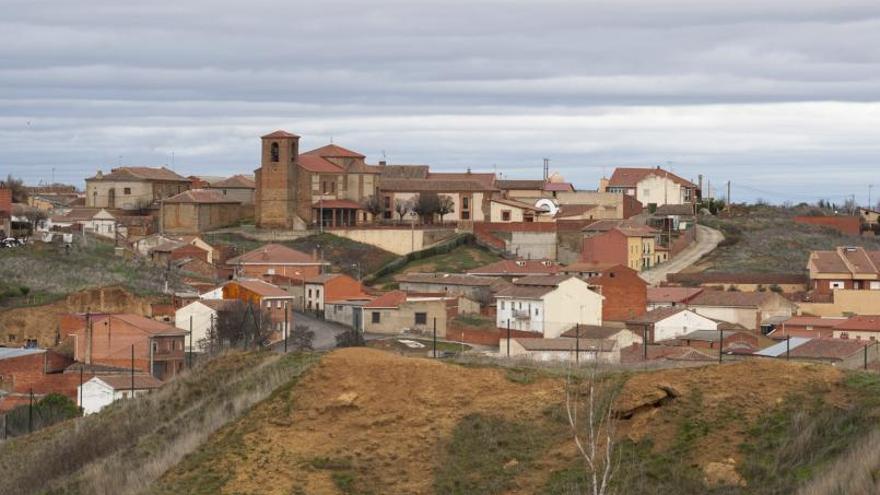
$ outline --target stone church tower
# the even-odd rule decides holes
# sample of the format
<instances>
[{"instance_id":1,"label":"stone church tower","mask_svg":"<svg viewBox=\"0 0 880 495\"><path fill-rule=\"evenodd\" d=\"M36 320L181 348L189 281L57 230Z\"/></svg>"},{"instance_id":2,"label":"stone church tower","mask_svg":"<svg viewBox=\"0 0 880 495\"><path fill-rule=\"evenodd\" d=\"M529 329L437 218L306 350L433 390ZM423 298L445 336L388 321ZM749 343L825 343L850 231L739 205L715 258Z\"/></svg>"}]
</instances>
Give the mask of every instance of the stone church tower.
<instances>
[{"instance_id":1,"label":"stone church tower","mask_svg":"<svg viewBox=\"0 0 880 495\"><path fill-rule=\"evenodd\" d=\"M299 136L281 130L262 136L261 167L255 171L256 192L255 203L255 220L258 228L291 229L298 227L303 222L296 217L297 168L296 164L299 153Z\"/></svg>"}]
</instances>

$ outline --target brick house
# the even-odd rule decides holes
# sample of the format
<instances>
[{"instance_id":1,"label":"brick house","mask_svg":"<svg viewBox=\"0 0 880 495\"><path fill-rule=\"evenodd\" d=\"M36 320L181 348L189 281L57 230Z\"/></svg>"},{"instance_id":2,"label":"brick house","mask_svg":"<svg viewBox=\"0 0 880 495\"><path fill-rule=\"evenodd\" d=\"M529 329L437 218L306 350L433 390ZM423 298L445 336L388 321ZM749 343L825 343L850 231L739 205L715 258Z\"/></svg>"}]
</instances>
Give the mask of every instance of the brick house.
<instances>
[{"instance_id":1,"label":"brick house","mask_svg":"<svg viewBox=\"0 0 880 495\"><path fill-rule=\"evenodd\" d=\"M359 298L364 296L364 290L361 282L347 275L339 273L327 273L306 278L304 282L305 304L305 311L321 312L325 307L326 301L334 301L352 298Z\"/></svg>"},{"instance_id":2,"label":"brick house","mask_svg":"<svg viewBox=\"0 0 880 495\"><path fill-rule=\"evenodd\" d=\"M591 277L586 279L590 286L598 287L598 291L604 298L602 305L602 321L625 321L643 315L647 312L647 295L648 285L646 281L639 276L638 272L623 265L617 265L613 267L605 269L597 276Z\"/></svg>"},{"instance_id":3,"label":"brick house","mask_svg":"<svg viewBox=\"0 0 880 495\"><path fill-rule=\"evenodd\" d=\"M286 316L289 328L293 326L293 315L288 311L292 308L294 296L277 286L257 279L236 279L228 282L222 286L222 299L235 299L261 308L267 312L273 324L273 330L282 333Z\"/></svg>"},{"instance_id":4,"label":"brick house","mask_svg":"<svg viewBox=\"0 0 880 495\"><path fill-rule=\"evenodd\" d=\"M6 187L0 182L0 234L5 238L11 234L12 199L12 190Z\"/></svg>"},{"instance_id":5,"label":"brick house","mask_svg":"<svg viewBox=\"0 0 880 495\"><path fill-rule=\"evenodd\" d=\"M321 274L322 267L329 266L328 262L320 261L316 255L310 255L279 244L268 244L230 259L226 263L234 270L235 276L244 277L262 278L268 276L279 275L293 279L303 279Z\"/></svg>"},{"instance_id":6,"label":"brick house","mask_svg":"<svg viewBox=\"0 0 880 495\"><path fill-rule=\"evenodd\" d=\"M190 179L179 175L164 167L120 167L112 169L106 176L99 170L95 176L86 179L86 206L92 208L102 208L132 210L150 207L159 201L171 197L189 189L191 185Z\"/></svg>"},{"instance_id":7,"label":"brick house","mask_svg":"<svg viewBox=\"0 0 880 495\"><path fill-rule=\"evenodd\" d=\"M129 314L108 314L104 315L91 315L88 319L79 318L68 320L68 324L76 320L82 322L71 334L74 346L74 359L86 365L99 365L130 369L133 361L135 369L153 376L161 380L166 380L181 372L184 366L184 346L187 333L168 324L137 315ZM132 360L132 348L135 352Z\"/></svg>"},{"instance_id":8,"label":"brick house","mask_svg":"<svg viewBox=\"0 0 880 495\"><path fill-rule=\"evenodd\" d=\"M700 188L695 184L659 167L653 168L616 168L610 179L600 181L600 191L619 193L633 197L646 207L667 205L668 204L679 205L684 204L694 206L700 199Z\"/></svg>"},{"instance_id":9,"label":"brick house","mask_svg":"<svg viewBox=\"0 0 880 495\"><path fill-rule=\"evenodd\" d=\"M593 222L582 230L584 235L581 254L581 261L596 263L611 263L620 264L637 271L647 269L665 261L665 256L656 251L656 239L658 232L651 227L626 221L608 220Z\"/></svg>"},{"instance_id":10,"label":"brick house","mask_svg":"<svg viewBox=\"0 0 880 495\"><path fill-rule=\"evenodd\" d=\"M875 341L880 337L880 316L876 315L856 315L839 322L833 329L833 338Z\"/></svg>"},{"instance_id":11,"label":"brick house","mask_svg":"<svg viewBox=\"0 0 880 495\"><path fill-rule=\"evenodd\" d=\"M456 274L436 273L408 273L395 277L400 289L408 292L441 293L451 296L462 296L477 302L484 306L494 305L494 295L500 290L510 286L510 282L500 278L481 276Z\"/></svg>"},{"instance_id":12,"label":"brick house","mask_svg":"<svg viewBox=\"0 0 880 495\"><path fill-rule=\"evenodd\" d=\"M208 189L191 189L161 201L160 225L163 233L174 234L195 234L237 224L242 219L241 205L239 201L226 197L219 191Z\"/></svg>"},{"instance_id":13,"label":"brick house","mask_svg":"<svg viewBox=\"0 0 880 495\"><path fill-rule=\"evenodd\" d=\"M811 290L819 294L832 294L834 290L880 290L880 250L870 251L858 246L837 247L834 251L811 251L807 266L809 273Z\"/></svg>"},{"instance_id":14,"label":"brick house","mask_svg":"<svg viewBox=\"0 0 880 495\"><path fill-rule=\"evenodd\" d=\"M74 381L65 378L62 374L65 368L73 362L71 358L51 350L41 349L9 348L0 348L0 389L6 393L0 395L0 412L5 412L23 403L27 403L31 390L38 398L50 393L60 393L72 398L75 391Z\"/></svg>"}]
</instances>

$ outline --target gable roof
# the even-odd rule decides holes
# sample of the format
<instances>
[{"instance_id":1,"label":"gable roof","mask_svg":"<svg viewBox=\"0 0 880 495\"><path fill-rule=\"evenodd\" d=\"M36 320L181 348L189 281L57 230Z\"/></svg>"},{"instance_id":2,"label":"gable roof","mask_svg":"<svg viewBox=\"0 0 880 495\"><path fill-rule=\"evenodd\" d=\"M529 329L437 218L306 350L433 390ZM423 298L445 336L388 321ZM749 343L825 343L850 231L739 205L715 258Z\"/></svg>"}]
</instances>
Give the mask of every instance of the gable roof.
<instances>
[{"instance_id":1,"label":"gable roof","mask_svg":"<svg viewBox=\"0 0 880 495\"><path fill-rule=\"evenodd\" d=\"M245 264L288 264L292 265L305 264L311 265L316 264L328 264L316 260L310 255L279 244L268 244L233 258L227 261L228 265Z\"/></svg>"},{"instance_id":2,"label":"gable roof","mask_svg":"<svg viewBox=\"0 0 880 495\"><path fill-rule=\"evenodd\" d=\"M409 192L432 191L436 192L455 191L483 191L496 190L491 186L487 186L477 180L460 180L440 179L432 177L425 179L412 179L392 178L380 180L379 189L384 191L399 192Z\"/></svg>"},{"instance_id":3,"label":"gable roof","mask_svg":"<svg viewBox=\"0 0 880 495\"><path fill-rule=\"evenodd\" d=\"M379 165L382 180L391 179L427 179L429 172L429 165Z\"/></svg>"},{"instance_id":4,"label":"gable roof","mask_svg":"<svg viewBox=\"0 0 880 495\"><path fill-rule=\"evenodd\" d=\"M363 306L366 308L372 308L376 309L383 308L397 308L402 303L406 302L407 298L407 293L399 290L394 290L381 295Z\"/></svg>"},{"instance_id":5,"label":"gable roof","mask_svg":"<svg viewBox=\"0 0 880 495\"><path fill-rule=\"evenodd\" d=\"M343 173L343 169L337 165L318 155L301 154L297 159L298 166L310 172L339 174Z\"/></svg>"},{"instance_id":6,"label":"gable roof","mask_svg":"<svg viewBox=\"0 0 880 495\"><path fill-rule=\"evenodd\" d=\"M157 320L134 314L109 314L106 318L118 320L122 321L151 335L181 335L186 334L186 332L173 326Z\"/></svg>"},{"instance_id":7,"label":"gable roof","mask_svg":"<svg viewBox=\"0 0 880 495\"><path fill-rule=\"evenodd\" d=\"M659 232L655 229L643 224L639 224L631 221L623 220L599 220L588 225L582 229L582 232L590 233L607 232L615 230L620 232L628 237L652 237Z\"/></svg>"},{"instance_id":8,"label":"gable roof","mask_svg":"<svg viewBox=\"0 0 880 495\"><path fill-rule=\"evenodd\" d=\"M650 303L683 303L687 302L696 296L702 293L705 289L701 288L675 287L648 287L647 292L647 301Z\"/></svg>"},{"instance_id":9,"label":"gable roof","mask_svg":"<svg viewBox=\"0 0 880 495\"><path fill-rule=\"evenodd\" d=\"M745 292L733 291L705 290L687 303L692 306L709 306L732 307L756 307L761 305L776 297L782 298L773 292Z\"/></svg>"},{"instance_id":10,"label":"gable roof","mask_svg":"<svg viewBox=\"0 0 880 495\"><path fill-rule=\"evenodd\" d=\"M856 315L843 320L838 320L838 324L834 328L835 330L848 331L859 331L880 332L880 316L876 315Z\"/></svg>"},{"instance_id":11,"label":"gable roof","mask_svg":"<svg viewBox=\"0 0 880 495\"><path fill-rule=\"evenodd\" d=\"M280 138L299 138L300 136L288 132L283 130L277 130L273 132L265 135L261 137L261 139Z\"/></svg>"},{"instance_id":12,"label":"gable roof","mask_svg":"<svg viewBox=\"0 0 880 495\"><path fill-rule=\"evenodd\" d=\"M571 338L577 338L578 334L581 338L596 339L608 339L616 335L621 332L633 332L626 327L619 327L591 325L578 325L562 333L560 337Z\"/></svg>"},{"instance_id":13,"label":"gable roof","mask_svg":"<svg viewBox=\"0 0 880 495\"><path fill-rule=\"evenodd\" d=\"M809 359L840 360L862 351L866 343L854 340L834 339L814 339L803 337L790 337L790 338L754 353L754 355L768 357L782 357L788 353L790 357Z\"/></svg>"},{"instance_id":14,"label":"gable roof","mask_svg":"<svg viewBox=\"0 0 880 495\"><path fill-rule=\"evenodd\" d=\"M164 200L163 203L174 204L182 204L186 203L199 204L239 204L241 202L228 198L220 192L213 189L190 189Z\"/></svg>"},{"instance_id":15,"label":"gable roof","mask_svg":"<svg viewBox=\"0 0 880 495\"><path fill-rule=\"evenodd\" d=\"M543 210L527 203L520 201L504 198L497 197L490 200L490 201L502 204L521 209L533 211L543 212Z\"/></svg>"},{"instance_id":16,"label":"gable roof","mask_svg":"<svg viewBox=\"0 0 880 495\"><path fill-rule=\"evenodd\" d=\"M532 275L519 278L513 282L514 285L523 286L537 286L556 287L563 281L572 278L578 278L573 275L565 274L555 274L553 275Z\"/></svg>"},{"instance_id":17,"label":"gable roof","mask_svg":"<svg viewBox=\"0 0 880 495\"><path fill-rule=\"evenodd\" d=\"M678 176L659 167L653 168L642 168L620 167L615 169L611 177L608 182L608 186L613 187L634 187L645 178L651 175L668 178L680 185L691 188L697 188L695 184Z\"/></svg>"},{"instance_id":18,"label":"gable roof","mask_svg":"<svg viewBox=\"0 0 880 495\"><path fill-rule=\"evenodd\" d=\"M676 307L667 307L657 308L650 311L639 317L627 321L629 322L639 324L653 324L659 322L684 311L690 311L683 307L678 306Z\"/></svg>"},{"instance_id":19,"label":"gable roof","mask_svg":"<svg viewBox=\"0 0 880 495\"><path fill-rule=\"evenodd\" d=\"M99 176L94 176L85 180L106 181L119 181L123 180L136 181L158 181L191 182L188 178L182 176L167 168L162 167L126 166L111 169L110 173Z\"/></svg>"},{"instance_id":20,"label":"gable roof","mask_svg":"<svg viewBox=\"0 0 880 495\"><path fill-rule=\"evenodd\" d=\"M227 284L237 284L246 289L263 297L271 297L292 298L292 296L287 292L279 287L264 281L256 279L239 279L228 282Z\"/></svg>"},{"instance_id":21,"label":"gable roof","mask_svg":"<svg viewBox=\"0 0 880 495\"><path fill-rule=\"evenodd\" d=\"M617 346L617 342L613 340L584 338L577 339L573 338L516 338L516 342L528 351L569 351L573 352L577 350L584 352L610 352L615 350Z\"/></svg>"},{"instance_id":22,"label":"gable roof","mask_svg":"<svg viewBox=\"0 0 880 495\"><path fill-rule=\"evenodd\" d=\"M115 390L127 390L131 389L133 384L135 390L155 389L161 387L164 383L150 375L142 374L136 374L134 375L103 375L95 377L88 381L97 380L103 382L111 388Z\"/></svg>"},{"instance_id":23,"label":"gable roof","mask_svg":"<svg viewBox=\"0 0 880 495\"><path fill-rule=\"evenodd\" d=\"M235 175L233 176L210 184L210 188L233 188L256 189L256 184L253 178L242 175Z\"/></svg>"},{"instance_id":24,"label":"gable roof","mask_svg":"<svg viewBox=\"0 0 880 495\"><path fill-rule=\"evenodd\" d=\"M496 293L496 298L536 299L540 299L545 295L557 289L556 286L540 285L513 285L502 289Z\"/></svg>"},{"instance_id":25,"label":"gable roof","mask_svg":"<svg viewBox=\"0 0 880 495\"><path fill-rule=\"evenodd\" d=\"M498 188L502 190L542 190L546 181L539 179L498 179L495 183Z\"/></svg>"},{"instance_id":26,"label":"gable roof","mask_svg":"<svg viewBox=\"0 0 880 495\"><path fill-rule=\"evenodd\" d=\"M880 275L880 250L874 251L869 251L860 246L841 246L832 251L811 251L808 266L820 273L848 273L852 275Z\"/></svg>"},{"instance_id":27,"label":"gable roof","mask_svg":"<svg viewBox=\"0 0 880 495\"><path fill-rule=\"evenodd\" d=\"M365 155L359 153L334 144L329 144L303 153L300 155L315 155L323 157L343 158L365 158Z\"/></svg>"},{"instance_id":28,"label":"gable roof","mask_svg":"<svg viewBox=\"0 0 880 495\"><path fill-rule=\"evenodd\" d=\"M501 260L496 262L466 271L470 274L503 275L547 274L554 274L562 271L561 265L551 260Z\"/></svg>"}]
</instances>

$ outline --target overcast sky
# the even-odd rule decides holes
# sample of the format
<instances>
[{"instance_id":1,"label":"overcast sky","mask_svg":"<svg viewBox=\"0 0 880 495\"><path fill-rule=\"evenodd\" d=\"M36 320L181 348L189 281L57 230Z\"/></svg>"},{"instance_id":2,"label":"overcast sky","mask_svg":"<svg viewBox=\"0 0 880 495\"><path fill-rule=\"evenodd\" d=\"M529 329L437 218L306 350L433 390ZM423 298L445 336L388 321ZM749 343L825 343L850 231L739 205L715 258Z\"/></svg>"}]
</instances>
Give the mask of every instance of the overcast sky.
<instances>
[{"instance_id":1,"label":"overcast sky","mask_svg":"<svg viewBox=\"0 0 880 495\"><path fill-rule=\"evenodd\" d=\"M839 200L852 193L864 204L870 183L876 183L873 200L880 196L880 1L761 0L467 1L450 0L346 1L190 0L135 2L115 0L4 0L0 26L0 173L14 172L30 183L54 179L83 186L83 177L119 165L172 165L181 174L226 175L251 172L259 163L259 136L280 128L303 135L303 150L332 142L364 153L373 164L385 156L389 163L426 163L439 170L495 170L510 178L539 177L543 158L579 188L595 188L599 178L617 166L664 166L689 179L702 173L714 186L732 180L734 199Z\"/></svg>"}]
</instances>

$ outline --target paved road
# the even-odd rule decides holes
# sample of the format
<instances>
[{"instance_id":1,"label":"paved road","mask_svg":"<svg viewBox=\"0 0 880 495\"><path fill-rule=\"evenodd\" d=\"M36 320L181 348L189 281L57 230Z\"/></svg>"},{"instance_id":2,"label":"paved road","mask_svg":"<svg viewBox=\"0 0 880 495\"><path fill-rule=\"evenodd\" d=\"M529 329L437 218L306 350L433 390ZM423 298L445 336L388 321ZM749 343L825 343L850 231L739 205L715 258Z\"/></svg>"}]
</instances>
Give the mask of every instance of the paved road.
<instances>
[{"instance_id":1,"label":"paved road","mask_svg":"<svg viewBox=\"0 0 880 495\"><path fill-rule=\"evenodd\" d=\"M702 225L697 225L697 241L671 260L656 267L641 273L642 278L652 285L656 285L666 280L667 274L680 272L691 265L697 262L701 257L715 249L724 238L723 234L719 231Z\"/></svg>"},{"instance_id":2,"label":"paved road","mask_svg":"<svg viewBox=\"0 0 880 495\"><path fill-rule=\"evenodd\" d=\"M315 335L312 343L315 350L326 350L335 348L336 344L335 336L340 333L346 330L346 327L336 323L323 320L314 317L297 311L294 316L294 327L300 325L306 325ZM283 350L283 341L274 345L272 349L280 351ZM295 327L292 331L296 331Z\"/></svg>"}]
</instances>

